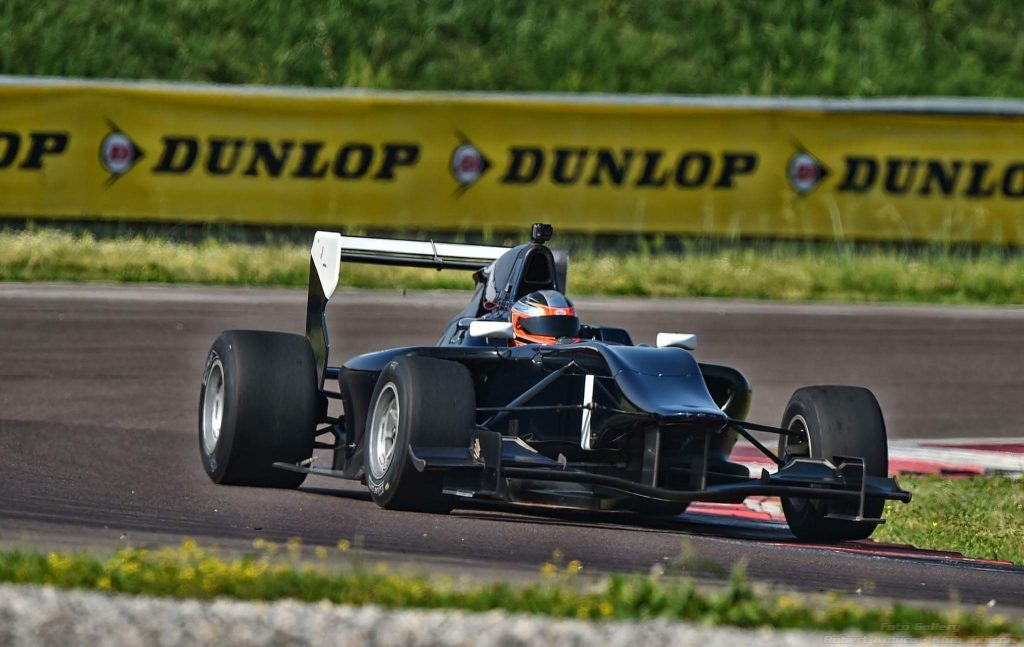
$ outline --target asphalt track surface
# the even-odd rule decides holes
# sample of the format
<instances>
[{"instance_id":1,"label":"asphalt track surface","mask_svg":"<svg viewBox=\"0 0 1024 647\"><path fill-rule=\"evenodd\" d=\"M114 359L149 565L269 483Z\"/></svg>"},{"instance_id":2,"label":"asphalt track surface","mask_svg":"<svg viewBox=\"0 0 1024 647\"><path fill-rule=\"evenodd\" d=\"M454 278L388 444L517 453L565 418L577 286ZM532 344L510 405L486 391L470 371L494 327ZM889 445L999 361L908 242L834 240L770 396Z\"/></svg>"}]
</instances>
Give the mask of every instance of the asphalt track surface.
<instances>
[{"instance_id":1,"label":"asphalt track surface","mask_svg":"<svg viewBox=\"0 0 1024 647\"><path fill-rule=\"evenodd\" d=\"M585 572L650 571L653 567L714 580L745 559L750 578L782 587L938 603L954 598L968 606L996 600L999 609L1024 616L1024 568L952 559L901 549L879 551L856 544L827 549L795 543L783 526L690 514L675 520L643 523L624 515L525 513L494 506L466 507L449 516L381 511L358 483L311 477L299 492L216 486L207 479L199 461L195 425L201 371L209 344L223 328L251 328L302 332L305 293L281 290L0 284L0 545L108 549L121 544L173 544L188 536L207 544L245 547L257 536L276 541L298 536L306 546L334 546L339 539L357 540L369 555L427 570L510 578L531 577L556 549L583 563ZM777 423L790 393L800 385L837 383L865 385L878 394L892 438L1023 436L1019 405L1024 385L1024 313L1023 309L804 305L800 306L694 300L578 299L577 307L584 321L628 327L637 341L652 341L657 331L697 332L699 360L738 366L755 386L751 420ZM447 319L461 306L464 295L342 291L330 305L333 365L353 354L396 345L433 343Z\"/></svg>"}]
</instances>

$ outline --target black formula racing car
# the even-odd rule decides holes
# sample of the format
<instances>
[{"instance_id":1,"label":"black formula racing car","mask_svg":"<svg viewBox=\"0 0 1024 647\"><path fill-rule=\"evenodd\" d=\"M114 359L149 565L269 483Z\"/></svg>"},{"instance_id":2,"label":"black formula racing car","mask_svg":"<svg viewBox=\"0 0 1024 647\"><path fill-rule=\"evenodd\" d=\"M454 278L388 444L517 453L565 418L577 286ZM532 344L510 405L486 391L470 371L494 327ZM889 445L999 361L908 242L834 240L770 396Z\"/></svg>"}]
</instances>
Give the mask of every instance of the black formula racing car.
<instances>
[{"instance_id":1,"label":"black formula racing car","mask_svg":"<svg viewBox=\"0 0 1024 647\"><path fill-rule=\"evenodd\" d=\"M911 500L887 474L887 439L882 413L870 390L845 386L812 386L795 391L778 427L746 422L752 389L737 369L695 360L693 334L660 333L655 346L634 343L626 329L581 323L566 296L567 256L547 247L552 227L539 224L532 227L531 242L511 248L353 237L318 231L312 245L305 336L265 331L227 330L215 340L205 363L199 405L198 435L203 467L215 483L296 489L308 473L363 481L380 507L445 513L467 498L668 516L681 514L692 501L741 502L750 495L779 496L790 528L798 538L822 542L866 538L880 522L885 500ZM467 307L450 321L436 345L393 348L352 357L339 366L330 366L326 306L337 287L341 264L347 261L473 271L477 287ZM728 457L741 435L779 466L754 475ZM752 431L778 435L777 452L767 448ZM316 464L314 449L330 450L331 466ZM329 416L329 400L341 400L343 415Z\"/></svg>"}]
</instances>

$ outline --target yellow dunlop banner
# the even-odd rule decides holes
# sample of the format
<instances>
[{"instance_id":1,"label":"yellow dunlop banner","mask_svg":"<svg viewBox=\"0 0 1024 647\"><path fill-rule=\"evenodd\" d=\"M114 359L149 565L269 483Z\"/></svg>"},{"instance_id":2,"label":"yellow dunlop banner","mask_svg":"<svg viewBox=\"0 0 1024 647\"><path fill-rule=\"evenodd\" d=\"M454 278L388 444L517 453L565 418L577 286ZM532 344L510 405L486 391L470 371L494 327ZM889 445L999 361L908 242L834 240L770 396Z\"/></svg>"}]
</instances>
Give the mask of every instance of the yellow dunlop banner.
<instances>
[{"instance_id":1,"label":"yellow dunlop banner","mask_svg":"<svg viewBox=\"0 0 1024 647\"><path fill-rule=\"evenodd\" d=\"M1021 245L1024 238L1024 103L985 101L859 101L653 98L344 92L175 85L29 80L0 77L0 216L317 226L326 228L516 230L533 221L549 221L562 230L901 241L973 242Z\"/></svg>"}]
</instances>

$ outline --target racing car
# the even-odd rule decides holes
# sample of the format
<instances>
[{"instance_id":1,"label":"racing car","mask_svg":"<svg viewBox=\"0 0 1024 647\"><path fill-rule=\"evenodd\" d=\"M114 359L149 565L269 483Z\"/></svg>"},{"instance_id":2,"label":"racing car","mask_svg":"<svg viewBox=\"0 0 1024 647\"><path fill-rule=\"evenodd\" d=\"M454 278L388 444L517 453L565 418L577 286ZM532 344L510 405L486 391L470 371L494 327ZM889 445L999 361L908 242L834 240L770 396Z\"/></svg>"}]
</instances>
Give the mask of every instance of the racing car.
<instances>
[{"instance_id":1,"label":"racing car","mask_svg":"<svg viewBox=\"0 0 1024 647\"><path fill-rule=\"evenodd\" d=\"M538 505L660 516L679 516L692 501L741 503L748 496L779 496L791 532L801 540L834 542L867 538L880 522L885 500L910 501L910 495L888 476L886 429L878 401L867 388L811 385L794 392L778 426L746 421L753 393L747 378L735 368L697 361L695 334L659 332L654 345L636 343L625 329L580 321L567 295L568 254L550 249L551 225L533 224L529 242L511 247L368 238L317 231L311 250L305 335L249 330L226 330L214 342L205 362L198 408L198 438L203 467L214 483L296 489L309 474L362 481L377 505L389 509L444 513L469 500L493 500L525 506ZM449 321L436 344L377 350L331 365L326 306L337 289L342 264L355 262L473 272L476 287L466 307ZM778 466L755 474L729 456L741 436ZM758 438L778 436L776 452Z\"/></svg>"}]
</instances>

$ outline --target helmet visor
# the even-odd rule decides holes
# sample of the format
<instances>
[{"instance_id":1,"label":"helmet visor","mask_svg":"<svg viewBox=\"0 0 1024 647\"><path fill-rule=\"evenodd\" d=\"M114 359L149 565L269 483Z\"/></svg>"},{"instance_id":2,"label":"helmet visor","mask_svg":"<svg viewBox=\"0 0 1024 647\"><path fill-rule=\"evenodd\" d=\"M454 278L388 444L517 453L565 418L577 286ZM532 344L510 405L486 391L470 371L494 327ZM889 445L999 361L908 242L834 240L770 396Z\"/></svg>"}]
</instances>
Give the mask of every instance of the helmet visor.
<instances>
[{"instance_id":1,"label":"helmet visor","mask_svg":"<svg viewBox=\"0 0 1024 647\"><path fill-rule=\"evenodd\" d=\"M551 315L534 317L520 320L519 324L523 331L532 335L556 338L570 337L577 337L580 325L578 317L570 315Z\"/></svg>"}]
</instances>

